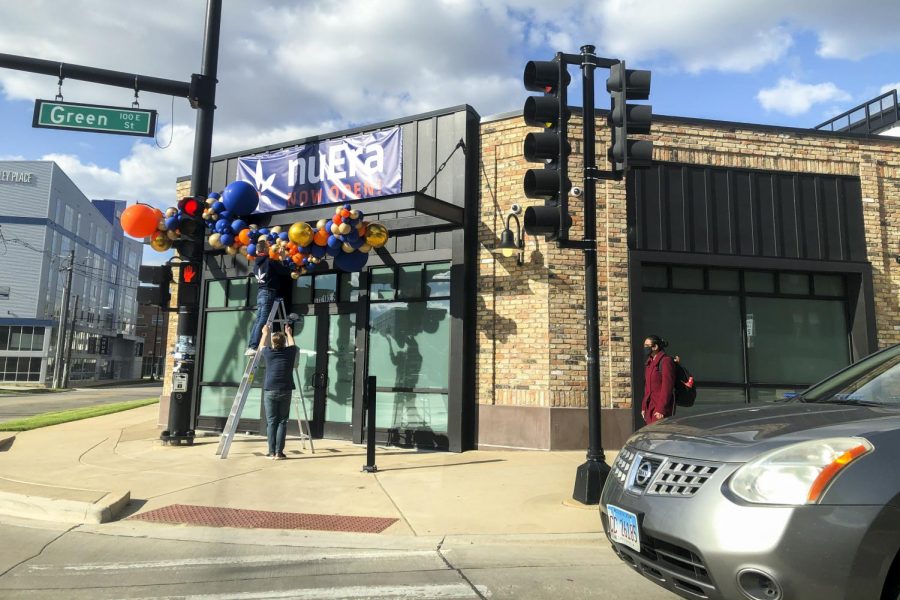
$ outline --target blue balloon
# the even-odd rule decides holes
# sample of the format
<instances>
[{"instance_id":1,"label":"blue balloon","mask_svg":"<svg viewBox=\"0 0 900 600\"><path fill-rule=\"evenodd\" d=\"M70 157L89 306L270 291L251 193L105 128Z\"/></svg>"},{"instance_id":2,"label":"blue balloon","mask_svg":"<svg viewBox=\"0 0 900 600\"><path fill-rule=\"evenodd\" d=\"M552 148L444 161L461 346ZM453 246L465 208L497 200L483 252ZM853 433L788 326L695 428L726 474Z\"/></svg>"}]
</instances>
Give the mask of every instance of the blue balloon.
<instances>
[{"instance_id":1,"label":"blue balloon","mask_svg":"<svg viewBox=\"0 0 900 600\"><path fill-rule=\"evenodd\" d=\"M220 237L220 242L225 246L230 246L234 243L235 237L230 233L223 233Z\"/></svg>"},{"instance_id":2,"label":"blue balloon","mask_svg":"<svg viewBox=\"0 0 900 600\"><path fill-rule=\"evenodd\" d=\"M271 231L267 228L260 228L257 232L261 235L268 235L270 232Z\"/></svg>"},{"instance_id":3,"label":"blue balloon","mask_svg":"<svg viewBox=\"0 0 900 600\"><path fill-rule=\"evenodd\" d=\"M311 248L310 254L317 258L323 258L326 253L326 248L323 246L313 245Z\"/></svg>"},{"instance_id":4,"label":"blue balloon","mask_svg":"<svg viewBox=\"0 0 900 600\"><path fill-rule=\"evenodd\" d=\"M364 239L358 236L357 236L355 241L347 242L355 249L359 249L363 244L364 246L365 241Z\"/></svg>"},{"instance_id":5,"label":"blue balloon","mask_svg":"<svg viewBox=\"0 0 900 600\"><path fill-rule=\"evenodd\" d=\"M244 220L239 219L232 221L231 227L232 231L237 234L242 230L248 227L247 223Z\"/></svg>"},{"instance_id":6,"label":"blue balloon","mask_svg":"<svg viewBox=\"0 0 900 600\"><path fill-rule=\"evenodd\" d=\"M225 210L223 210L223 211L219 213L219 217L222 218L226 219L230 219L234 216L231 211Z\"/></svg>"},{"instance_id":7,"label":"blue balloon","mask_svg":"<svg viewBox=\"0 0 900 600\"><path fill-rule=\"evenodd\" d=\"M223 202L219 201L217 201L213 203L211 207L212 211L218 214L225 210L225 206Z\"/></svg>"},{"instance_id":8,"label":"blue balloon","mask_svg":"<svg viewBox=\"0 0 900 600\"><path fill-rule=\"evenodd\" d=\"M283 241L289 241L289 236L287 232L282 232L278 234L279 239Z\"/></svg>"},{"instance_id":9,"label":"blue balloon","mask_svg":"<svg viewBox=\"0 0 900 600\"><path fill-rule=\"evenodd\" d=\"M179 218L176 216L172 216L165 219L165 225L168 230L176 230L179 226Z\"/></svg>"},{"instance_id":10,"label":"blue balloon","mask_svg":"<svg viewBox=\"0 0 900 600\"><path fill-rule=\"evenodd\" d=\"M251 243L247 246L247 250L248 254L252 256L256 254L256 244Z\"/></svg>"},{"instance_id":11,"label":"blue balloon","mask_svg":"<svg viewBox=\"0 0 900 600\"><path fill-rule=\"evenodd\" d=\"M215 192L211 192L208 197L210 199L217 200L221 197L219 193Z\"/></svg>"},{"instance_id":12,"label":"blue balloon","mask_svg":"<svg viewBox=\"0 0 900 600\"><path fill-rule=\"evenodd\" d=\"M334 258L334 266L341 271L350 272L360 272L367 262L369 257L368 253L354 252L342 253Z\"/></svg>"},{"instance_id":13,"label":"blue balloon","mask_svg":"<svg viewBox=\"0 0 900 600\"><path fill-rule=\"evenodd\" d=\"M258 206L259 200L259 195L257 191L250 183L242 181L236 181L229 184L223 191L223 201L227 209L238 215L248 215L254 212Z\"/></svg>"},{"instance_id":14,"label":"blue balloon","mask_svg":"<svg viewBox=\"0 0 900 600\"><path fill-rule=\"evenodd\" d=\"M343 236L347 242L352 244L360 239L358 231L354 228L347 235Z\"/></svg>"},{"instance_id":15,"label":"blue balloon","mask_svg":"<svg viewBox=\"0 0 900 600\"><path fill-rule=\"evenodd\" d=\"M364 216L364 214L362 210L357 210L358 214L357 220L360 222L363 220Z\"/></svg>"},{"instance_id":16,"label":"blue balloon","mask_svg":"<svg viewBox=\"0 0 900 600\"><path fill-rule=\"evenodd\" d=\"M230 231L230 224L228 220L224 219L219 219L216 223L215 230L219 233L225 233Z\"/></svg>"},{"instance_id":17,"label":"blue balloon","mask_svg":"<svg viewBox=\"0 0 900 600\"><path fill-rule=\"evenodd\" d=\"M329 235L327 242L327 247L330 249L340 249L343 242L337 236Z\"/></svg>"}]
</instances>

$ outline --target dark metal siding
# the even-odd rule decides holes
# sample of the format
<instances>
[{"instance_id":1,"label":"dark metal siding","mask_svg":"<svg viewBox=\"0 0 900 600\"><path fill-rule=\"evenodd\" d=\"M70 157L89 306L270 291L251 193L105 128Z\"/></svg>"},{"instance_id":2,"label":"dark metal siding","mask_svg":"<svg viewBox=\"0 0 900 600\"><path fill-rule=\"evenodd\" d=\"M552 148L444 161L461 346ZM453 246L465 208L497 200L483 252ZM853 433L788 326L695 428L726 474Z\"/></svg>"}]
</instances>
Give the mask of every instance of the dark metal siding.
<instances>
[{"instance_id":1,"label":"dark metal siding","mask_svg":"<svg viewBox=\"0 0 900 600\"><path fill-rule=\"evenodd\" d=\"M728 255L840 261L863 261L867 260L859 178L832 175L773 172L661 163L650 168L630 171L627 183L629 240L629 249Z\"/></svg>"}]
</instances>

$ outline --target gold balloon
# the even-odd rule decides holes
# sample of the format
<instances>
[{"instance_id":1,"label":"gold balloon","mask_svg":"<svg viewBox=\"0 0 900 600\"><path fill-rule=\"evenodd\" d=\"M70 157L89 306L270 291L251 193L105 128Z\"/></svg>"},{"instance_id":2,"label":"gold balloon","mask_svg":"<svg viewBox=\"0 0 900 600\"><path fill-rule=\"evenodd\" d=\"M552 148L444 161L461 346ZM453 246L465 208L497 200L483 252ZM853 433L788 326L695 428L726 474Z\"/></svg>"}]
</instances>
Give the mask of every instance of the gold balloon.
<instances>
[{"instance_id":1,"label":"gold balloon","mask_svg":"<svg viewBox=\"0 0 900 600\"><path fill-rule=\"evenodd\" d=\"M238 254L238 249L232 246L228 246L227 248L226 246L226 253L230 256L234 256Z\"/></svg>"},{"instance_id":2,"label":"gold balloon","mask_svg":"<svg viewBox=\"0 0 900 600\"><path fill-rule=\"evenodd\" d=\"M346 242L342 244L342 248L343 252L348 253L354 252L355 250L350 244Z\"/></svg>"},{"instance_id":3,"label":"gold balloon","mask_svg":"<svg viewBox=\"0 0 900 600\"><path fill-rule=\"evenodd\" d=\"M348 223L343 223L339 225L338 224L339 234L341 235L345 235L349 234L352 228L351 227Z\"/></svg>"},{"instance_id":4,"label":"gold balloon","mask_svg":"<svg viewBox=\"0 0 900 600\"><path fill-rule=\"evenodd\" d=\"M296 271L292 271L291 274L292 279L297 279L300 277L300 273Z\"/></svg>"},{"instance_id":5,"label":"gold balloon","mask_svg":"<svg viewBox=\"0 0 900 600\"><path fill-rule=\"evenodd\" d=\"M173 207L169 207L164 213L165 217L171 217L176 215L177 213L177 209Z\"/></svg>"},{"instance_id":6,"label":"gold balloon","mask_svg":"<svg viewBox=\"0 0 900 600\"><path fill-rule=\"evenodd\" d=\"M387 228L383 225L379 223L372 223L367 226L365 238L367 244L376 249L384 246L389 237Z\"/></svg>"},{"instance_id":7,"label":"gold balloon","mask_svg":"<svg viewBox=\"0 0 900 600\"><path fill-rule=\"evenodd\" d=\"M307 222L299 222L291 225L288 234L290 240L299 246L308 246L312 243L314 234L312 227Z\"/></svg>"},{"instance_id":8,"label":"gold balloon","mask_svg":"<svg viewBox=\"0 0 900 600\"><path fill-rule=\"evenodd\" d=\"M151 236L150 246L155 250L159 252L163 252L169 250L172 246L172 242L166 234L167 233L159 231Z\"/></svg>"},{"instance_id":9,"label":"gold balloon","mask_svg":"<svg viewBox=\"0 0 900 600\"><path fill-rule=\"evenodd\" d=\"M329 220L324 219L320 219L317 223L316 229L323 229Z\"/></svg>"},{"instance_id":10,"label":"gold balloon","mask_svg":"<svg viewBox=\"0 0 900 600\"><path fill-rule=\"evenodd\" d=\"M367 253L371 251L372 247L368 244L364 244L360 246L358 250L363 253Z\"/></svg>"},{"instance_id":11,"label":"gold balloon","mask_svg":"<svg viewBox=\"0 0 900 600\"><path fill-rule=\"evenodd\" d=\"M271 233L279 234L282 230L282 227L280 226L275 226L270 229Z\"/></svg>"},{"instance_id":12,"label":"gold balloon","mask_svg":"<svg viewBox=\"0 0 900 600\"><path fill-rule=\"evenodd\" d=\"M173 240L177 239L180 235L176 231L172 230L168 230L166 233L167 237L171 240Z\"/></svg>"},{"instance_id":13,"label":"gold balloon","mask_svg":"<svg viewBox=\"0 0 900 600\"><path fill-rule=\"evenodd\" d=\"M220 238L220 233L213 233L208 237L208 242L211 247L215 249L221 247Z\"/></svg>"}]
</instances>

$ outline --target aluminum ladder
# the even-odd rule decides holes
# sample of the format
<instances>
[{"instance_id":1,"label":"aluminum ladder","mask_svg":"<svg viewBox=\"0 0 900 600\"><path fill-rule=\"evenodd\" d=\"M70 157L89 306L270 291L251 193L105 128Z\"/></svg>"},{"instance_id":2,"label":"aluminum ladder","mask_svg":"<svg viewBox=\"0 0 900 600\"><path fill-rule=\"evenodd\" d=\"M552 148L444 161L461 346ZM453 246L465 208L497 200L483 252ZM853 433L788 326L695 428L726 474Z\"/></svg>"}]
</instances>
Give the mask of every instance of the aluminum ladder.
<instances>
[{"instance_id":1,"label":"aluminum ladder","mask_svg":"<svg viewBox=\"0 0 900 600\"><path fill-rule=\"evenodd\" d=\"M234 440L238 423L250 391L263 352L259 349L249 360L244 372L226 423L220 438L216 453L221 459L227 458L231 445ZM304 395L298 369L295 365L294 374L299 394L295 410L300 435L301 449L305 450L305 441L309 441L311 452L315 452L312 439ZM266 323L271 333L273 323L278 323L283 326L291 321L287 317L282 298L276 298L271 309ZM303 419L299 413L302 407Z\"/></svg>"}]
</instances>

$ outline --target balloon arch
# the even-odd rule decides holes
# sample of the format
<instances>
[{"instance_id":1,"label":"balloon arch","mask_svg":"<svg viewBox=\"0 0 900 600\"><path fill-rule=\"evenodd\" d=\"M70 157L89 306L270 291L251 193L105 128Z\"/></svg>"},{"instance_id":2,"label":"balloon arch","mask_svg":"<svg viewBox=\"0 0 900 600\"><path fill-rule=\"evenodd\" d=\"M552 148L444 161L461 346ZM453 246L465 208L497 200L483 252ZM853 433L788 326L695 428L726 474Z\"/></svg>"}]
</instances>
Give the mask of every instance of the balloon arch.
<instances>
[{"instance_id":1,"label":"balloon arch","mask_svg":"<svg viewBox=\"0 0 900 600\"><path fill-rule=\"evenodd\" d=\"M255 188L247 182L238 181L228 185L221 194L211 193L202 210L202 217L208 233L207 241L212 248L223 249L232 257L240 254L253 262L259 251L266 252L270 259L279 261L290 269L295 279L304 274L328 268L327 258L332 256L334 268L348 272L361 271L366 264L371 251L384 246L388 239L388 230L383 224L365 222L363 212L352 208L350 204L337 205L333 219L320 219L314 227L307 222L295 222L285 229L280 226L261 228L244 220L258 207L259 196ZM170 207L165 212L145 204L133 204L123 211L120 222L125 233L136 238L148 238L152 249L162 252L171 249L174 240L180 238L183 222L187 217L181 209Z\"/></svg>"}]
</instances>

